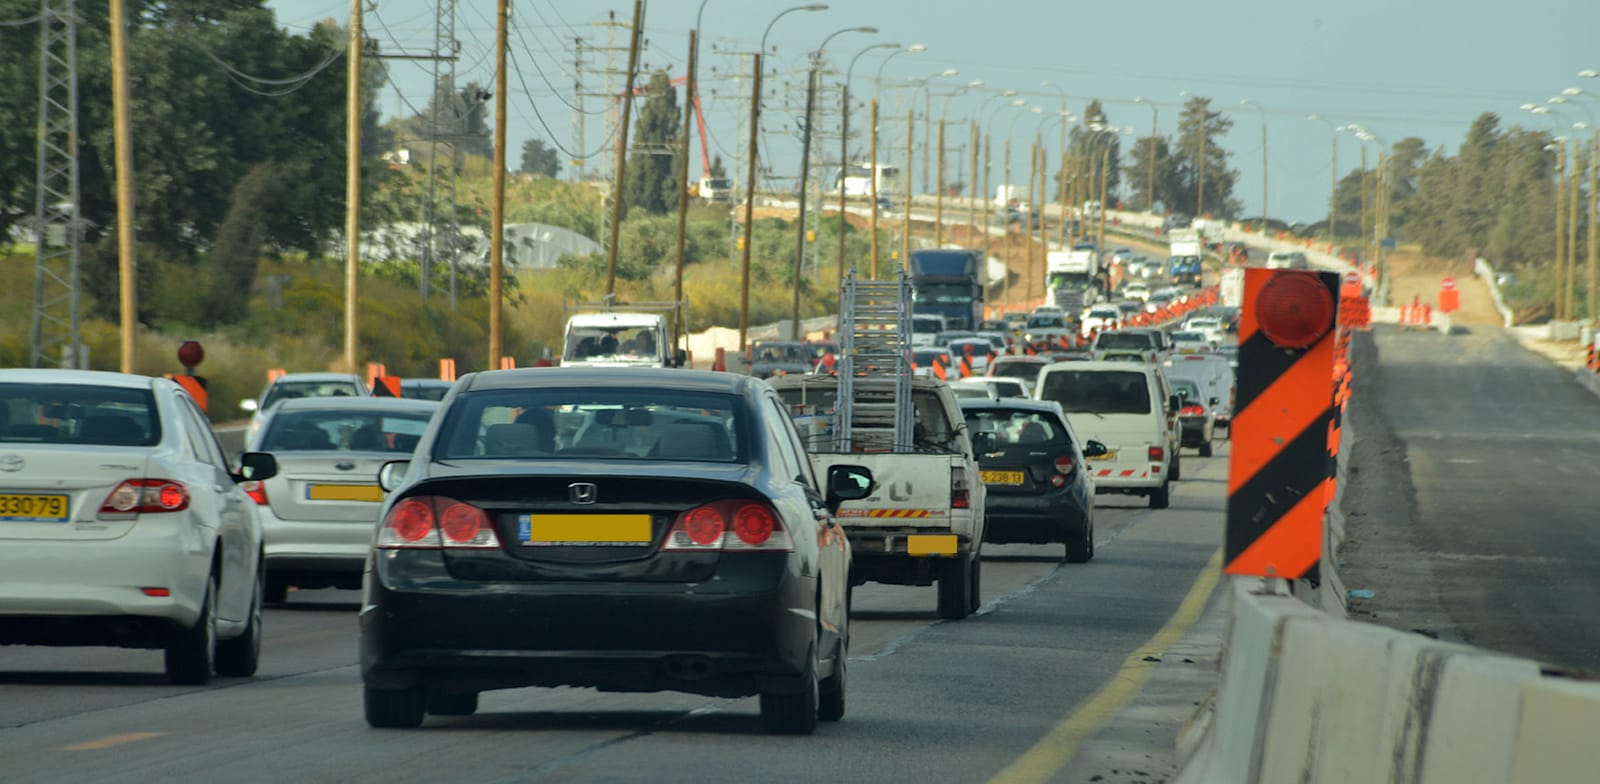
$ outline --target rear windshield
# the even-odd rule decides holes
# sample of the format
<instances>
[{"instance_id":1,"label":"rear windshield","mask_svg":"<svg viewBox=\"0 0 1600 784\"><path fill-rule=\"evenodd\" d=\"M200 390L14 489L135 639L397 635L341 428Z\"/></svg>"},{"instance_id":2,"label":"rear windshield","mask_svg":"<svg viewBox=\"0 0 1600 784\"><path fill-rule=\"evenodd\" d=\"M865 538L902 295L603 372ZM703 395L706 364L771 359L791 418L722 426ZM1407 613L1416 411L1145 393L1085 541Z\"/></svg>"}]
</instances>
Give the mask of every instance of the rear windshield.
<instances>
[{"instance_id":1,"label":"rear windshield","mask_svg":"<svg viewBox=\"0 0 1600 784\"><path fill-rule=\"evenodd\" d=\"M451 389L452 384L407 384L402 381L401 392L402 398L442 401Z\"/></svg>"},{"instance_id":2,"label":"rear windshield","mask_svg":"<svg viewBox=\"0 0 1600 784\"><path fill-rule=\"evenodd\" d=\"M355 382L346 380L333 380L329 381L282 381L272 384L259 406L263 411L281 400L312 397L347 396L361 396L362 392Z\"/></svg>"},{"instance_id":3,"label":"rear windshield","mask_svg":"<svg viewBox=\"0 0 1600 784\"><path fill-rule=\"evenodd\" d=\"M1000 360L995 364L993 375L1022 379L1031 385L1037 378L1044 365L1038 362L1025 362Z\"/></svg>"},{"instance_id":4,"label":"rear windshield","mask_svg":"<svg viewBox=\"0 0 1600 784\"><path fill-rule=\"evenodd\" d=\"M1097 337L1095 347L1101 349L1129 349L1142 350L1152 348L1154 344L1152 337L1146 333L1124 332L1110 332L1101 334Z\"/></svg>"},{"instance_id":5,"label":"rear windshield","mask_svg":"<svg viewBox=\"0 0 1600 784\"><path fill-rule=\"evenodd\" d=\"M914 333L927 334L936 334L944 331L946 325L942 317L932 318L918 318L914 317L912 321L912 330Z\"/></svg>"},{"instance_id":6,"label":"rear windshield","mask_svg":"<svg viewBox=\"0 0 1600 784\"><path fill-rule=\"evenodd\" d=\"M1151 412L1151 402L1146 374L1123 371L1090 371L1060 370L1049 373L1044 380L1040 399L1058 402L1067 413L1112 414L1147 414Z\"/></svg>"},{"instance_id":7,"label":"rear windshield","mask_svg":"<svg viewBox=\"0 0 1600 784\"><path fill-rule=\"evenodd\" d=\"M791 344L756 344L753 353L754 362L778 363L783 362L803 362L811 352L804 344L793 343Z\"/></svg>"},{"instance_id":8,"label":"rear windshield","mask_svg":"<svg viewBox=\"0 0 1600 784\"><path fill-rule=\"evenodd\" d=\"M969 409L964 412L970 433L996 432L999 447L1046 445L1062 446L1068 442L1068 435L1055 415L1043 413L1000 409Z\"/></svg>"},{"instance_id":9,"label":"rear windshield","mask_svg":"<svg viewBox=\"0 0 1600 784\"><path fill-rule=\"evenodd\" d=\"M270 452L319 451L329 450L409 453L413 451L431 417L426 413L371 412L344 410L283 411L272 418L262 437L261 450Z\"/></svg>"},{"instance_id":10,"label":"rear windshield","mask_svg":"<svg viewBox=\"0 0 1600 784\"><path fill-rule=\"evenodd\" d=\"M433 459L513 458L568 459L612 458L730 463L747 463L747 430L740 398L727 394L646 389L544 388L481 391L459 395L449 409L437 438Z\"/></svg>"},{"instance_id":11,"label":"rear windshield","mask_svg":"<svg viewBox=\"0 0 1600 784\"><path fill-rule=\"evenodd\" d=\"M0 443L84 444L122 446L153 446L161 440L161 425L151 390L91 385L0 383Z\"/></svg>"}]
</instances>

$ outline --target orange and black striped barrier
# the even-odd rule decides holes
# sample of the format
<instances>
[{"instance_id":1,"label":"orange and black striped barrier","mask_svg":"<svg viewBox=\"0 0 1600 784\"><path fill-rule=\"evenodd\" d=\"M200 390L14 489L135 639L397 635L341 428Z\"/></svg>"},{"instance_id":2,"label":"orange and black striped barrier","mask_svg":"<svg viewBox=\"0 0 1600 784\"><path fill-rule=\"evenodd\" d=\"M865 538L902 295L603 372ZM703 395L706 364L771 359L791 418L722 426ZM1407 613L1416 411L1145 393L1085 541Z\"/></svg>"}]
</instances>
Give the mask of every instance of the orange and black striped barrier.
<instances>
[{"instance_id":1,"label":"orange and black striped barrier","mask_svg":"<svg viewBox=\"0 0 1600 784\"><path fill-rule=\"evenodd\" d=\"M397 398L401 397L401 376L380 375L375 377L372 387L372 396Z\"/></svg>"},{"instance_id":2,"label":"orange and black striped barrier","mask_svg":"<svg viewBox=\"0 0 1600 784\"><path fill-rule=\"evenodd\" d=\"M1330 445L1335 437L1334 353L1337 334L1339 275L1298 270L1246 269L1239 329L1239 365L1235 414L1230 425L1233 454L1230 461L1225 546L1226 574L1294 579L1313 574L1322 552L1324 516L1333 479L1330 473Z\"/></svg>"}]
</instances>

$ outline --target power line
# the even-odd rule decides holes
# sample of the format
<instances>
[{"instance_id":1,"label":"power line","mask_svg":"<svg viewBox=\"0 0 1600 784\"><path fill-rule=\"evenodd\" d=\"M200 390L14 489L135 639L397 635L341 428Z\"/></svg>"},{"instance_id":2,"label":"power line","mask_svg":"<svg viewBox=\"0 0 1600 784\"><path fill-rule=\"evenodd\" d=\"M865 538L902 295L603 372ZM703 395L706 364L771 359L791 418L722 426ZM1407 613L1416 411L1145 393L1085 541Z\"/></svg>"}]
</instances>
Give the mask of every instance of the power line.
<instances>
[{"instance_id":1,"label":"power line","mask_svg":"<svg viewBox=\"0 0 1600 784\"><path fill-rule=\"evenodd\" d=\"M43 15L39 14L34 16L18 20L10 21L0 21L0 27L19 27L33 24L43 19Z\"/></svg>"},{"instance_id":2,"label":"power line","mask_svg":"<svg viewBox=\"0 0 1600 784\"><path fill-rule=\"evenodd\" d=\"M223 67L230 77L237 77L234 81L245 80L259 84L276 86L293 85L297 89L324 70L345 54L340 50L331 50L326 58L320 63L304 73L284 79L272 79L259 77L243 72L223 60L196 39L189 37L188 42L214 62Z\"/></svg>"},{"instance_id":3,"label":"power line","mask_svg":"<svg viewBox=\"0 0 1600 784\"><path fill-rule=\"evenodd\" d=\"M539 111L537 105L530 99L528 103L533 111L538 123L544 130L553 145L570 159L579 160L587 160L603 153L610 145L616 134L617 129L615 125L607 137L595 151L580 155L569 150L557 140L556 136ZM515 52L510 52L509 60L525 93L531 94L520 67L520 63Z\"/></svg>"},{"instance_id":4,"label":"power line","mask_svg":"<svg viewBox=\"0 0 1600 784\"><path fill-rule=\"evenodd\" d=\"M550 89L553 95L571 110L593 116L609 111L604 109L597 111L586 111L565 98L550 80L538 62L538 58L534 57L532 62L541 79ZM516 32L525 49L531 50L524 35L519 23L513 18L511 26ZM563 72L563 76L567 75Z\"/></svg>"}]
</instances>

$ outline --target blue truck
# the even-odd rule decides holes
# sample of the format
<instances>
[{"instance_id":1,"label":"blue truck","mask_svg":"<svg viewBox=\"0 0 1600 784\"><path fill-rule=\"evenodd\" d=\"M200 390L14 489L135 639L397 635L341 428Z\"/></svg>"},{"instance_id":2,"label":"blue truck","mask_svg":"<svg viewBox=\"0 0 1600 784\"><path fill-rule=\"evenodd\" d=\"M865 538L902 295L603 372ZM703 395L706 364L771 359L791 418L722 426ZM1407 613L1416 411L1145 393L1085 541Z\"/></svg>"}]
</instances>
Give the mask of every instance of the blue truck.
<instances>
[{"instance_id":1,"label":"blue truck","mask_svg":"<svg viewBox=\"0 0 1600 784\"><path fill-rule=\"evenodd\" d=\"M949 329L974 330L983 318L984 288L984 263L981 251L966 249L930 249L912 251L910 255L910 271L913 290L913 313L938 315L945 318Z\"/></svg>"}]
</instances>

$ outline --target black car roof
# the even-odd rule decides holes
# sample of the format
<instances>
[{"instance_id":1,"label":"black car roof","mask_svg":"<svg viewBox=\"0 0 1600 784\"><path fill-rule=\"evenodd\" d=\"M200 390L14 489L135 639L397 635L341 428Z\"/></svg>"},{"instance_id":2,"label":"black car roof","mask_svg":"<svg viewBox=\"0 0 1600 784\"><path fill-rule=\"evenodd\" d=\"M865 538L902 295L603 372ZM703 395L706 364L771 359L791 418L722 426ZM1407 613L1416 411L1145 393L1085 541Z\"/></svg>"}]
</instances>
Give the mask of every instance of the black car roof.
<instances>
[{"instance_id":1,"label":"black car roof","mask_svg":"<svg viewBox=\"0 0 1600 784\"><path fill-rule=\"evenodd\" d=\"M1001 398L995 399L973 398L959 399L960 408L964 411L971 409L996 409L1015 410L1033 412L1047 412L1061 414L1061 410L1059 404L1052 401L1048 401L1018 398Z\"/></svg>"},{"instance_id":2,"label":"black car roof","mask_svg":"<svg viewBox=\"0 0 1600 784\"><path fill-rule=\"evenodd\" d=\"M551 367L547 368L525 368L477 372L462 378L463 391L473 391L549 387L593 387L600 388L644 386L689 391L716 392L739 395L747 394L752 384L761 383L758 379L736 373L667 368L616 368Z\"/></svg>"}]
</instances>

